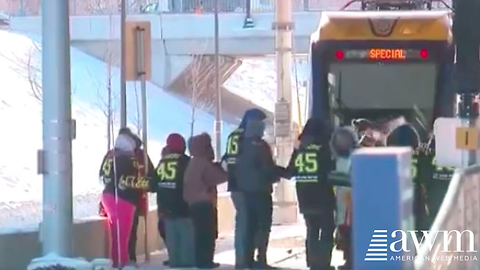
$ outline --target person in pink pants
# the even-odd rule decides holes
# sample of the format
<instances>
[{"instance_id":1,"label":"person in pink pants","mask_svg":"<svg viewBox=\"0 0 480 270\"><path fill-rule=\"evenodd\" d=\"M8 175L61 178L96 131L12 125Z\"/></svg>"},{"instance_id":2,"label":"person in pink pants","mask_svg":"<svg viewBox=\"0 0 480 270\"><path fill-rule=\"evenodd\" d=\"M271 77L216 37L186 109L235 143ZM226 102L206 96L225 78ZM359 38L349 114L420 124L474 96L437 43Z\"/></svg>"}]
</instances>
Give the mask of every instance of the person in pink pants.
<instances>
[{"instance_id":1,"label":"person in pink pants","mask_svg":"<svg viewBox=\"0 0 480 270\"><path fill-rule=\"evenodd\" d=\"M113 262L113 267L122 267L128 265L129 261L128 248L129 239L131 234L132 226L137 203L141 199L139 189L148 189L148 176L139 176L138 169L138 163L134 153L136 144L134 139L126 134L119 134L115 143L115 148L110 155L107 155L104 160L100 172L100 176L105 186L102 195L102 203L108 216L110 232L110 256Z\"/></svg>"}]
</instances>

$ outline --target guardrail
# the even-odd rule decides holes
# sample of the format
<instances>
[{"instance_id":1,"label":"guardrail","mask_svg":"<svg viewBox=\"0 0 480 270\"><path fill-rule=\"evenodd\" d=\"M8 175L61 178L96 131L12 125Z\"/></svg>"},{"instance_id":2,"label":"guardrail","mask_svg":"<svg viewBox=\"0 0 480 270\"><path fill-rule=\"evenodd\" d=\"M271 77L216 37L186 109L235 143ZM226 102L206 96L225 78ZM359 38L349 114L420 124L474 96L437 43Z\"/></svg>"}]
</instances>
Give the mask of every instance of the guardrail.
<instances>
[{"instance_id":1,"label":"guardrail","mask_svg":"<svg viewBox=\"0 0 480 270\"><path fill-rule=\"evenodd\" d=\"M127 0L127 13L133 15L133 14L182 13L196 13L198 14L214 12L214 0ZM68 0L70 3L70 15L75 16L98 15L116 15L120 14L119 0ZM247 5L247 1L250 1L250 9L251 13L271 13L275 11L275 0L219 0L219 12L224 13L246 13ZM11 16L34 16L41 15L41 0L0 0L0 13L3 12ZM292 0L292 8L294 12L316 12L324 10L338 10L346 4L350 0Z\"/></svg>"},{"instance_id":2,"label":"guardrail","mask_svg":"<svg viewBox=\"0 0 480 270\"><path fill-rule=\"evenodd\" d=\"M436 239L431 247L426 243L422 244L417 256L415 263L415 270L472 270L480 269L480 257L479 246L480 228L480 166L474 166L463 170L457 170L452 178L449 188L439 211L430 231L430 234L438 232ZM474 235L471 237L469 231Z\"/></svg>"}]
</instances>

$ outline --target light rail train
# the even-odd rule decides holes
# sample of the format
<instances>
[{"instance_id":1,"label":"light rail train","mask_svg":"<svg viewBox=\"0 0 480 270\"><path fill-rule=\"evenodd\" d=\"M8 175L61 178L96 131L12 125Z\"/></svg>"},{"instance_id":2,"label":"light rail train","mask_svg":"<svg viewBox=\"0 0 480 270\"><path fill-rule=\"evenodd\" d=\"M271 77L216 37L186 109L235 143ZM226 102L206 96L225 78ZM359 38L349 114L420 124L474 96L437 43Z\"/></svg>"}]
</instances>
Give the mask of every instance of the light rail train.
<instances>
[{"instance_id":1,"label":"light rail train","mask_svg":"<svg viewBox=\"0 0 480 270\"><path fill-rule=\"evenodd\" d=\"M453 117L455 112L456 97L453 83L454 59L455 54L451 22L451 13L447 11L417 10L400 10L392 11L353 11L323 12L317 31L311 35L310 63L311 75L308 105L309 115L331 121L338 125L348 125L352 119L362 117L372 119L389 115L402 115L415 125L420 124L416 119L420 114L423 121L422 128L416 128L424 131L424 136L432 129L434 120L439 117Z\"/></svg>"}]
</instances>

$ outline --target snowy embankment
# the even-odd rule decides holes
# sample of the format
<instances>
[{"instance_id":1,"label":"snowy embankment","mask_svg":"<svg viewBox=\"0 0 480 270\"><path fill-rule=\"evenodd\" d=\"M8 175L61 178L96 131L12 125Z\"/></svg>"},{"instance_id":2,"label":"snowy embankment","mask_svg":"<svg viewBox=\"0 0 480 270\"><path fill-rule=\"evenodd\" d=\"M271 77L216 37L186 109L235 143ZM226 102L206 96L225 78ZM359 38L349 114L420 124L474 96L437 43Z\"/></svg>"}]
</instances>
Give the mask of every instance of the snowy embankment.
<instances>
[{"instance_id":1,"label":"snowy embankment","mask_svg":"<svg viewBox=\"0 0 480 270\"><path fill-rule=\"evenodd\" d=\"M2 126L0 137L2 141L2 155L0 155L0 231L10 231L27 227L37 227L41 219L42 177L37 175L36 160L37 150L42 148L42 105L38 94L41 87L41 42L36 38L0 31L0 40L9 42L0 42L0 69L2 89L0 93L0 122ZM97 215L99 196L102 188L98 179L98 171L102 157L107 149L107 119L103 112L105 108L104 103L108 78L108 65L72 47L71 54L72 97L72 117L77 121L77 137L73 142L73 164L74 218L82 218ZM147 84L149 113L149 152L153 161L157 162L166 136L172 132L178 132L187 137L190 132L190 107L161 89L149 83ZM213 117L203 112L197 112L195 133L204 132L211 132L213 125ZM136 112L135 84L128 83L128 105L130 126L134 127L137 121ZM114 95L118 97L118 69L113 68L111 73ZM224 126L224 136L231 130L231 126Z\"/></svg>"},{"instance_id":2,"label":"snowy embankment","mask_svg":"<svg viewBox=\"0 0 480 270\"><path fill-rule=\"evenodd\" d=\"M42 104L38 97L41 89L41 41L36 37L29 37L0 30L0 40L9 40L0 44L0 69L2 89L0 93L0 120L2 127L0 138L3 142L0 158L0 231L25 230L26 227L36 228L41 219L42 177L36 173L36 151L42 148ZM107 148L107 119L104 113L108 81L111 76L113 95L118 99L119 70L114 67L109 74L108 65L74 48L71 48L72 103L72 117L77 121L77 137L73 142L73 165L74 215L76 219L97 215L99 197L102 187L98 179L98 170L102 158ZM172 132L178 132L187 137L190 133L190 106L152 84L148 83L149 153L154 163L158 161L163 143L167 135ZM227 82L225 86L231 91L273 112L276 90L276 76L274 58L269 59L246 59L241 67ZM297 64L297 77L293 66L292 90L296 95L297 79L302 107L305 99L305 88L302 83L305 79L305 61ZM130 126L134 128L137 122L137 105L135 93L139 86L129 82L128 87L128 109ZM211 133L213 126L213 117L203 112L197 112L196 116L195 133L207 132ZM224 124L224 139L233 127ZM118 106L114 101L115 119L118 120ZM154 202L154 196L150 196L151 202Z\"/></svg>"},{"instance_id":3,"label":"snowy embankment","mask_svg":"<svg viewBox=\"0 0 480 270\"><path fill-rule=\"evenodd\" d=\"M244 59L242 65L229 79L224 86L230 91L272 112L274 111L275 103L277 95L276 68L275 58L264 58ZM291 86L292 84L293 106L300 104L302 116L305 112L306 96L306 83L308 75L307 68L308 67L306 57L298 57L293 62L291 71L292 73ZM295 106L292 113L293 121L298 122L298 110ZM301 120L304 124L304 119Z\"/></svg>"}]
</instances>

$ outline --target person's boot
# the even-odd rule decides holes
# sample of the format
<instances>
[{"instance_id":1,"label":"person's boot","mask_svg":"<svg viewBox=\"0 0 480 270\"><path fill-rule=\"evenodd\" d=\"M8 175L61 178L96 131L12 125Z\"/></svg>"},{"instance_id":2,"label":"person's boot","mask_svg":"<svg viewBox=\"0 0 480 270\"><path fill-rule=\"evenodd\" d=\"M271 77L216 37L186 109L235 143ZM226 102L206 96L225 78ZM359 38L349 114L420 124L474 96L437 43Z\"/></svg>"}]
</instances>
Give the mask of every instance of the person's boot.
<instances>
[{"instance_id":1,"label":"person's boot","mask_svg":"<svg viewBox=\"0 0 480 270\"><path fill-rule=\"evenodd\" d=\"M310 263L311 259L310 258L309 243L308 239L306 239L305 244L305 248L306 264L309 269L311 267Z\"/></svg>"},{"instance_id":2,"label":"person's boot","mask_svg":"<svg viewBox=\"0 0 480 270\"><path fill-rule=\"evenodd\" d=\"M256 245L258 253L257 258L257 259L254 263L253 268L256 269L279 269L279 268L271 266L267 264L267 252L270 232L260 232L256 234Z\"/></svg>"}]
</instances>

